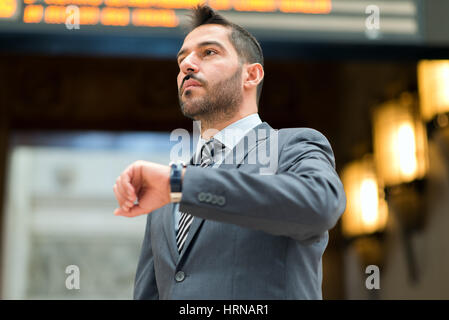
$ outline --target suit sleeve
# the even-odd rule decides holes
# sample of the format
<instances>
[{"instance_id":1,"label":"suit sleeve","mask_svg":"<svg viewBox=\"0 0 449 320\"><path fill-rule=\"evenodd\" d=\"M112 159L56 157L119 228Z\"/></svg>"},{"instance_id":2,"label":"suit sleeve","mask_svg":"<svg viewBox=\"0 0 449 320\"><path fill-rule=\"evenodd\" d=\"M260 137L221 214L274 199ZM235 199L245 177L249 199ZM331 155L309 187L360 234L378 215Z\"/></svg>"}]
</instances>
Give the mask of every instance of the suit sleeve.
<instances>
[{"instance_id":1,"label":"suit sleeve","mask_svg":"<svg viewBox=\"0 0 449 320\"><path fill-rule=\"evenodd\" d=\"M151 219L152 215L148 213L147 218L147 223L139 261L136 273L134 293L134 300L159 300L159 294L156 282L154 264L153 252L152 252L150 231L151 227Z\"/></svg>"},{"instance_id":2,"label":"suit sleeve","mask_svg":"<svg viewBox=\"0 0 449 320\"><path fill-rule=\"evenodd\" d=\"M223 222L263 231L271 234L288 236L299 240L303 240L319 235L334 227L339 218L345 209L346 199L342 183L335 170L335 162L333 152L329 143L323 135L314 129L295 129L287 142L283 145L278 157L278 169L275 175L266 175L244 172L236 168L230 169L214 169L194 167L188 167L185 172L183 184L183 194L179 209L201 218ZM199 194L205 192L224 197L226 202L221 205L207 203L199 200Z\"/></svg>"}]
</instances>

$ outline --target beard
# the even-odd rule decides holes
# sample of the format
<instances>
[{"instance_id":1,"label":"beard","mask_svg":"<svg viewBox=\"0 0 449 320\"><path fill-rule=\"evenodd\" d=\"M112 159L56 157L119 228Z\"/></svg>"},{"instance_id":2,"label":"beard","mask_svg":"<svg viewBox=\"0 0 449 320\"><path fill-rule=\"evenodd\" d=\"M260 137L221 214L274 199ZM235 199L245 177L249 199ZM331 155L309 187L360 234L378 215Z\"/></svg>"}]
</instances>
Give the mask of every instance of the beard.
<instances>
[{"instance_id":1,"label":"beard","mask_svg":"<svg viewBox=\"0 0 449 320\"><path fill-rule=\"evenodd\" d=\"M241 76L242 66L240 66L235 73L228 78L224 79L213 85L209 85L206 81L201 81L194 75L190 77L201 82L202 87L207 93L201 97L192 97L193 93L190 91L184 92L185 97L183 102L181 93L178 94L180 107L183 115L194 120L200 119L206 122L229 119L238 111L243 99L243 95L241 85Z\"/></svg>"}]
</instances>

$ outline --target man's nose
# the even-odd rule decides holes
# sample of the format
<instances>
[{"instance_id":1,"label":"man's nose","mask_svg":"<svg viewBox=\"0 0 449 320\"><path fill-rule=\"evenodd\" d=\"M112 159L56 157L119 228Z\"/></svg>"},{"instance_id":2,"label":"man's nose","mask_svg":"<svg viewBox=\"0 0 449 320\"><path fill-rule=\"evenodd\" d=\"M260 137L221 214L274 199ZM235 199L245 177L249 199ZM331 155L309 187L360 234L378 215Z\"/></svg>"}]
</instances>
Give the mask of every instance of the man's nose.
<instances>
[{"instance_id":1,"label":"man's nose","mask_svg":"<svg viewBox=\"0 0 449 320\"><path fill-rule=\"evenodd\" d=\"M193 73L197 73L199 70L199 65L194 53L192 53L185 57L181 63L181 70L182 70L184 74Z\"/></svg>"}]
</instances>

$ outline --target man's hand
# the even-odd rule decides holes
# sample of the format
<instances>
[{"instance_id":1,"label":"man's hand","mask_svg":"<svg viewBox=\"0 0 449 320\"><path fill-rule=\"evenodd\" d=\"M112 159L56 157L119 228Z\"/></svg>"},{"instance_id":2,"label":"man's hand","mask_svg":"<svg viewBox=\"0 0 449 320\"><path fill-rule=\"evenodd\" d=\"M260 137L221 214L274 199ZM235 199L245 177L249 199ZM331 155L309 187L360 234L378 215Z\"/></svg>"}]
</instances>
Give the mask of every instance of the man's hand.
<instances>
[{"instance_id":1,"label":"man's hand","mask_svg":"<svg viewBox=\"0 0 449 320\"><path fill-rule=\"evenodd\" d=\"M120 207L114 211L114 215L120 215L129 217L133 217L149 213L169 203L170 203L170 167L146 161L136 161L124 170L122 174L117 179L113 188L115 195ZM135 205L136 199L138 201Z\"/></svg>"}]
</instances>

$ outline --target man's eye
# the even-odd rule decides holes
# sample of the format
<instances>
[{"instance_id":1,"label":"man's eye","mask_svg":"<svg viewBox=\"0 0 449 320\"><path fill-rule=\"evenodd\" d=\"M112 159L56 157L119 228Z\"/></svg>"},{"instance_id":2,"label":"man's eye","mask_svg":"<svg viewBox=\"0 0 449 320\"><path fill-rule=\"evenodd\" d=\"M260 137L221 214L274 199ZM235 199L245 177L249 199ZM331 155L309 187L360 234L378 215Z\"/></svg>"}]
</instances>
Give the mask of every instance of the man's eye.
<instances>
[{"instance_id":1,"label":"man's eye","mask_svg":"<svg viewBox=\"0 0 449 320\"><path fill-rule=\"evenodd\" d=\"M217 53L216 52L212 50L207 49L206 51L205 49L205 55L209 55Z\"/></svg>"}]
</instances>

